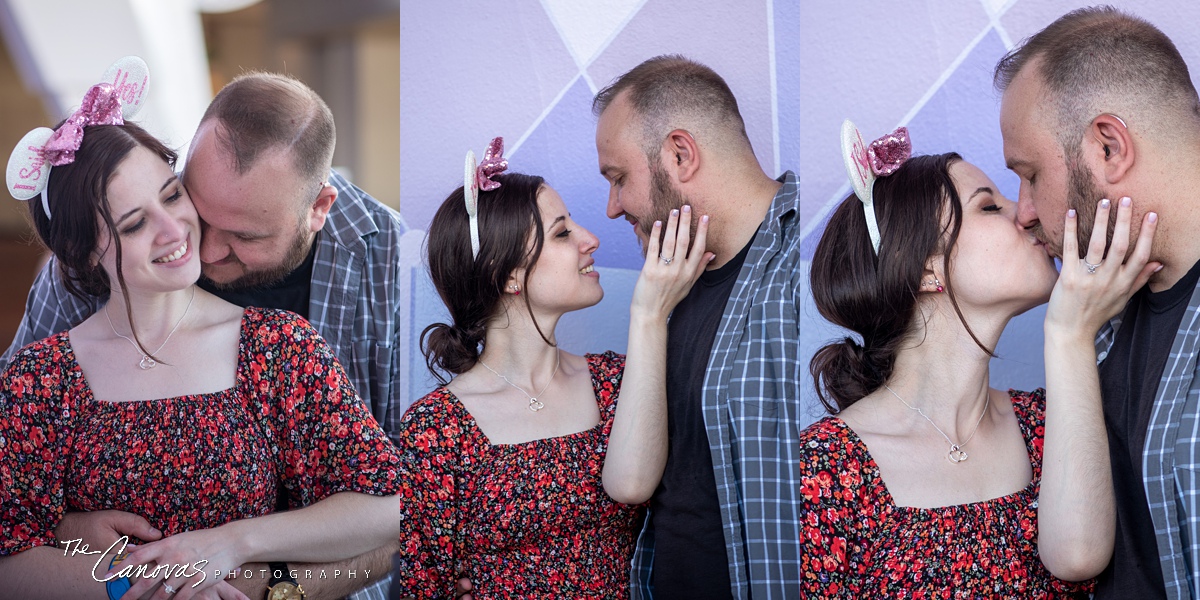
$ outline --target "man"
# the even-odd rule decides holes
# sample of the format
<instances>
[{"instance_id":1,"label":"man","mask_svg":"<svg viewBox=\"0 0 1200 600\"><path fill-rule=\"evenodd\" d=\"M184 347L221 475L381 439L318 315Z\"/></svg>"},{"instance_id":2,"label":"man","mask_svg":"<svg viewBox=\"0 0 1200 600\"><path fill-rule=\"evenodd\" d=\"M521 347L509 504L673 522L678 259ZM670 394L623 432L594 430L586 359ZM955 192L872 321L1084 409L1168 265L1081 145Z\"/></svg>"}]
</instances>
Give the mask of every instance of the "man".
<instances>
[{"instance_id":1,"label":"man","mask_svg":"<svg viewBox=\"0 0 1200 600\"><path fill-rule=\"evenodd\" d=\"M1095 495L1115 493L1116 535L1112 561L1099 577L1096 598L1180 598L1200 595L1200 405L1200 377L1196 377L1200 318L1200 237L1195 234L1200 224L1200 102L1180 53L1161 31L1141 19L1104 7L1078 10L1065 15L1015 49L997 64L994 83L1002 91L1001 124L1006 161L1021 179L1017 220L1060 255L1065 212L1073 208L1078 214L1079 248L1086 250L1099 198L1132 197L1135 220L1157 212L1160 222L1149 259L1164 266L1096 338L1103 412L1106 421L1114 490L1096 490Z\"/></svg>"},{"instance_id":2,"label":"man","mask_svg":"<svg viewBox=\"0 0 1200 600\"><path fill-rule=\"evenodd\" d=\"M796 496L800 487L796 461L799 433L811 420L801 406L800 382L806 365L798 353L799 293L801 289L798 178L791 172L772 180L757 162L734 97L724 80L709 68L680 56L660 56L642 63L599 92L592 106L599 120L596 137L601 174L610 182L608 217L629 220L644 248L656 219L665 222L671 210L690 203L693 217L711 216L706 246L717 255L692 291L676 308L669 324L667 370L669 457L640 540L632 574L634 598L797 598L799 593L798 520Z\"/></svg>"},{"instance_id":3,"label":"man","mask_svg":"<svg viewBox=\"0 0 1200 600\"><path fill-rule=\"evenodd\" d=\"M332 346L359 393L385 431L395 440L406 404L392 380L399 345L396 341L401 292L396 270L402 227L398 215L331 170L336 130L326 102L300 81L277 74L255 73L239 77L220 91L206 110L192 144L183 179L202 222L203 236L199 252L203 273L201 287L235 304L287 309L305 316ZM102 307L105 297L83 302L66 292L53 259L38 274L28 297L26 311L13 344L0 359L1 368L20 347L73 326ZM122 533L142 537L150 525L136 516L123 513L73 514L63 521L59 533L63 539L83 538L106 544ZM342 574L354 568L360 577L353 580L300 580L312 597L342 595L363 584L363 569L383 575L388 570L390 552L380 550L340 566ZM259 577L252 598L263 598L266 580Z\"/></svg>"}]
</instances>

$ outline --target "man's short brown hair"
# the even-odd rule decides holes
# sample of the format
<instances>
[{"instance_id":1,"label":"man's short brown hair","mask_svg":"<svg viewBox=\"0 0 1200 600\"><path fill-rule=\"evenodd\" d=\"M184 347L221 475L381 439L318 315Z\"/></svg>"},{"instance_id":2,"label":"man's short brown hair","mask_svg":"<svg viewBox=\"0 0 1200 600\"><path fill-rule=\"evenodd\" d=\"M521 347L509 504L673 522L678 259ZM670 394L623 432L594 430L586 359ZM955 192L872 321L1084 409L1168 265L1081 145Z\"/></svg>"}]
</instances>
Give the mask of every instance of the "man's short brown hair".
<instances>
[{"instance_id":1,"label":"man's short brown hair","mask_svg":"<svg viewBox=\"0 0 1200 600\"><path fill-rule=\"evenodd\" d=\"M221 90L210 104L201 122L216 118L222 126L215 131L219 140L232 153L238 174L248 173L263 152L276 148L291 149L294 168L302 176L318 181L326 179L331 168L335 142L335 128L331 111L318 94L297 79L281 74L253 72L239 76Z\"/></svg>"},{"instance_id":2,"label":"man's short brown hair","mask_svg":"<svg viewBox=\"0 0 1200 600\"><path fill-rule=\"evenodd\" d=\"M1123 105L1147 108L1145 114L1162 115L1162 121L1142 125L1165 132L1177 126L1179 117L1200 115L1200 104L1185 62L1172 41L1161 31L1149 22L1109 6L1099 6L1075 10L1061 17L1011 51L999 61L994 72L994 85L1002 93L1028 63L1036 60L1039 74L1058 118L1059 139L1067 150L1077 149L1088 124L1116 98L1124 99Z\"/></svg>"},{"instance_id":3,"label":"man's short brown hair","mask_svg":"<svg viewBox=\"0 0 1200 600\"><path fill-rule=\"evenodd\" d=\"M661 142L672 129L685 128L681 119L702 123L715 130L737 132L749 147L749 139L735 97L723 78L709 67L679 55L663 55L646 60L618 78L598 93L593 102L593 113L599 117L622 92L629 91L628 98L636 114L642 119L643 133L643 148L652 162L656 162Z\"/></svg>"}]
</instances>

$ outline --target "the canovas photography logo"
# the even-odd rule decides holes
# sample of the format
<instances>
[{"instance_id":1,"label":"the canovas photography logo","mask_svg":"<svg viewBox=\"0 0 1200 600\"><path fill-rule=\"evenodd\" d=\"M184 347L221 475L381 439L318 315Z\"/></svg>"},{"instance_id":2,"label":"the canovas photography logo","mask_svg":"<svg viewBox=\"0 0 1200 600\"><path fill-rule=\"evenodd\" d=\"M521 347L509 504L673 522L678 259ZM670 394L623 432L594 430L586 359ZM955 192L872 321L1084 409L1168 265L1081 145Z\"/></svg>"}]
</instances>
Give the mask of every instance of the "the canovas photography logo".
<instances>
[{"instance_id":1,"label":"the canovas photography logo","mask_svg":"<svg viewBox=\"0 0 1200 600\"><path fill-rule=\"evenodd\" d=\"M207 579L208 575L204 570L208 560L200 560L190 564L136 565L125 566L113 573L109 573L110 569L102 569L101 564L106 556L119 547L111 564L115 567L128 556L126 549L129 542L128 536L122 536L104 550L91 550L89 546L80 539L63 541L65 556L88 555L98 555L90 575L95 581L110 584L119 579L130 578L168 578L179 577L190 578L197 575L201 577L193 586L198 585Z\"/></svg>"},{"instance_id":2,"label":"the canovas photography logo","mask_svg":"<svg viewBox=\"0 0 1200 600\"><path fill-rule=\"evenodd\" d=\"M61 541L66 556L97 556L91 572L93 580L106 584L118 597L130 588L129 579L146 578L190 578L200 575L199 579L191 587L201 584L211 575L217 578L234 579L275 578L280 580L283 576L283 570L257 569L235 569L229 573L215 570L211 573L204 570L209 561L199 560L189 564L129 565L116 569L128 556L127 547L129 543L129 536L123 536L103 550L93 550L81 539ZM371 569L345 569L307 568L289 570L288 575L293 578L316 579L370 579ZM106 556L114 554L107 568L102 565Z\"/></svg>"}]
</instances>

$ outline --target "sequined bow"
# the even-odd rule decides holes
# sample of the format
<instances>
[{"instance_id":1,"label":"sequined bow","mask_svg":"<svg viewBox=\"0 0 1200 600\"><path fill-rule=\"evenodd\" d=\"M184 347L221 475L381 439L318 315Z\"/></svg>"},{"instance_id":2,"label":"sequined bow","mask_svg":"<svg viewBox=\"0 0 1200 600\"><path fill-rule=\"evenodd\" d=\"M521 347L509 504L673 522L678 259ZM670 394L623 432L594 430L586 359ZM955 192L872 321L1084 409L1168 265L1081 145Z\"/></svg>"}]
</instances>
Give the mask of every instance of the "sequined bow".
<instances>
[{"instance_id":1,"label":"sequined bow","mask_svg":"<svg viewBox=\"0 0 1200 600\"><path fill-rule=\"evenodd\" d=\"M469 222L470 239L473 259L477 257L481 246L478 228L478 194L480 190L491 191L499 188L501 183L490 178L505 171L509 163L503 156L503 137L494 137L485 151L482 163L477 166L474 151L467 151L464 173L464 200Z\"/></svg>"},{"instance_id":2,"label":"sequined bow","mask_svg":"<svg viewBox=\"0 0 1200 600\"><path fill-rule=\"evenodd\" d=\"M484 191L491 191L499 188L501 184L490 178L507 170L508 162L503 156L503 137L495 137L485 151L482 162L478 165L475 176L478 188Z\"/></svg>"},{"instance_id":3,"label":"sequined bow","mask_svg":"<svg viewBox=\"0 0 1200 600\"><path fill-rule=\"evenodd\" d=\"M912 156L912 147L907 128L902 126L890 133L877 139L870 144L867 150L868 160L872 172L877 176L886 176L892 174L905 162Z\"/></svg>"},{"instance_id":4,"label":"sequined bow","mask_svg":"<svg viewBox=\"0 0 1200 600\"><path fill-rule=\"evenodd\" d=\"M118 90L108 83L102 83L93 86L86 94L79 109L74 112L53 134L44 147L44 155L47 162L54 167L72 163L82 142L85 127L95 125L120 125L124 123Z\"/></svg>"}]
</instances>

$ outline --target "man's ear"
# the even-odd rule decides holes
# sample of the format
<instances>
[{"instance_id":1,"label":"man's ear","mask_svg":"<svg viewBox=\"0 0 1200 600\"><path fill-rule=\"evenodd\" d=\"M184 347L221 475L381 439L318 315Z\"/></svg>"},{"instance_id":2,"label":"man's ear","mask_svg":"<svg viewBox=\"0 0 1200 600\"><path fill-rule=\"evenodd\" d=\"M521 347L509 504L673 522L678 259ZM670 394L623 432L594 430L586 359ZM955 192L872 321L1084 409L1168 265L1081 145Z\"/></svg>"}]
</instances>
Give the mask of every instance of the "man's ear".
<instances>
[{"instance_id":1,"label":"man's ear","mask_svg":"<svg viewBox=\"0 0 1200 600\"><path fill-rule=\"evenodd\" d=\"M675 129L668 133L663 144L664 161L669 171L673 169L679 182L685 183L694 177L700 166L700 158L696 142L691 133L683 129Z\"/></svg>"},{"instance_id":2,"label":"man's ear","mask_svg":"<svg viewBox=\"0 0 1200 600\"><path fill-rule=\"evenodd\" d=\"M1089 154L1102 160L1100 172L1107 184L1116 184L1122 181L1134 164L1136 156L1132 138L1123 120L1112 113L1105 113L1096 117L1089 127L1085 141Z\"/></svg>"},{"instance_id":3,"label":"man's ear","mask_svg":"<svg viewBox=\"0 0 1200 600\"><path fill-rule=\"evenodd\" d=\"M327 182L323 182L322 187L318 194L317 198L308 212L308 219L310 231L317 232L323 228L327 215L338 196L338 192L336 188Z\"/></svg>"}]
</instances>

